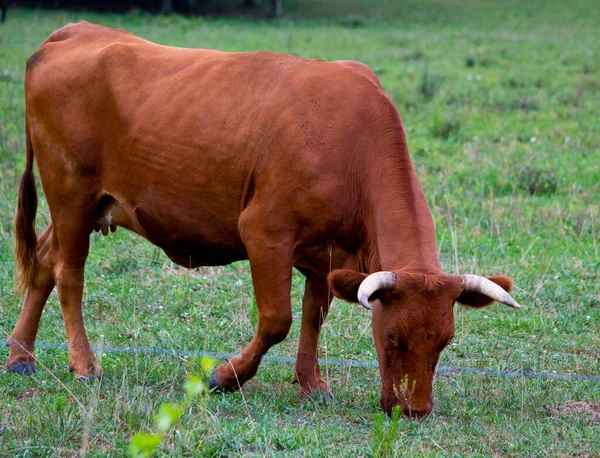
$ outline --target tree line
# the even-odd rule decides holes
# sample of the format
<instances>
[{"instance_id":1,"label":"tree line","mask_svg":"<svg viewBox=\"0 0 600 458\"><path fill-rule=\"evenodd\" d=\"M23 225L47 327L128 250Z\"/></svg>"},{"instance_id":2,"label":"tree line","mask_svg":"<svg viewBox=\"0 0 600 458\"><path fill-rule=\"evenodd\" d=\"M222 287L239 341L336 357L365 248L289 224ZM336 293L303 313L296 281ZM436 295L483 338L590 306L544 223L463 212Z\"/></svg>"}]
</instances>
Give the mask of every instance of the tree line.
<instances>
[{"instance_id":1,"label":"tree line","mask_svg":"<svg viewBox=\"0 0 600 458\"><path fill-rule=\"evenodd\" d=\"M126 11L132 8L137 8L155 13L166 14L178 13L183 14L218 14L224 4L232 5L238 2L239 6L245 10L257 9L262 6L262 2L269 5L269 16L278 18L283 12L282 0L232 0L228 1L208 0L132 0L128 1L108 0L28 0L18 2L19 6L68 9L77 8L89 9L99 11ZM8 7L17 8L17 0L0 0L1 22L5 21Z\"/></svg>"}]
</instances>

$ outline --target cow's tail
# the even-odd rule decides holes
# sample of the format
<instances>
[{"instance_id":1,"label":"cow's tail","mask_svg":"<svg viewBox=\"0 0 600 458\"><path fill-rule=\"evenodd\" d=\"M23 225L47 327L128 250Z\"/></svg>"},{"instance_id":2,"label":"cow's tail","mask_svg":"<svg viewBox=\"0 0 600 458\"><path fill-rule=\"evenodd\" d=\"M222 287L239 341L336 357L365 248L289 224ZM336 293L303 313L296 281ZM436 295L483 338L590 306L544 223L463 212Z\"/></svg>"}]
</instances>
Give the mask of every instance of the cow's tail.
<instances>
[{"instance_id":1,"label":"cow's tail","mask_svg":"<svg viewBox=\"0 0 600 458\"><path fill-rule=\"evenodd\" d=\"M32 284L37 268L37 236L35 230L35 220L38 202L35 181L33 173L34 157L34 153L30 138L28 126L26 126L26 166L20 182L17 209L14 224L15 237L16 241L15 248L15 259L16 263L15 280L15 288L20 294L24 294L27 288Z\"/></svg>"}]
</instances>

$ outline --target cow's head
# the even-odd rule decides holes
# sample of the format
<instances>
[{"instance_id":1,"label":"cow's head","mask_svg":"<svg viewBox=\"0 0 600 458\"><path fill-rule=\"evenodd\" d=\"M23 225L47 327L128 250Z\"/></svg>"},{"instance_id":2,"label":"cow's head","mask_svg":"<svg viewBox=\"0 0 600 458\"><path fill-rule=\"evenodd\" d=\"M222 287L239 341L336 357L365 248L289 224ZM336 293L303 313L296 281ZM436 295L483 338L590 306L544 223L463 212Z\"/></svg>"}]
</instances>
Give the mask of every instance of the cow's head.
<instances>
[{"instance_id":1,"label":"cow's head","mask_svg":"<svg viewBox=\"0 0 600 458\"><path fill-rule=\"evenodd\" d=\"M503 275L487 278L471 275L455 275L412 273L400 271L392 272L379 272L369 275L347 270L334 270L329 276L329 283L335 296L350 302L359 302L363 307L372 310L372 327L382 381L381 406L389 415L395 405L401 406L405 418L423 419L432 411L432 387L435 370L441 352L453 338L455 330L453 308L456 301L471 307L483 307L498 301L515 308L520 307L508 293L512 287L512 279Z\"/></svg>"}]
</instances>

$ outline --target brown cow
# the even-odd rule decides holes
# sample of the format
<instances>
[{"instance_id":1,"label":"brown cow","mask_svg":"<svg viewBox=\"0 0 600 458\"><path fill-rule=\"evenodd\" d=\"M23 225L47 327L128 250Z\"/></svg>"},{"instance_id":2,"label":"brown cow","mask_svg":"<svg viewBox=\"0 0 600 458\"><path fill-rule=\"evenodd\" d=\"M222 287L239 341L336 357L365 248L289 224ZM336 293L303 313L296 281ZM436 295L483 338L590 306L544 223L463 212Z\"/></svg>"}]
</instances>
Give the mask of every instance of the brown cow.
<instances>
[{"instance_id":1,"label":"brown cow","mask_svg":"<svg viewBox=\"0 0 600 458\"><path fill-rule=\"evenodd\" d=\"M407 417L422 418L432 410L432 383L438 356L454 334L453 307L456 301L478 308L496 300L518 308L507 292L513 284L511 278L444 275L438 262L434 223L408 152L405 135L398 113L371 70L355 62L333 63L271 53L231 53L159 46L124 32L83 22L56 30L29 60L25 78L27 146L26 168L21 180L15 225L18 283L27 290L24 306L10 340L9 371L28 374L35 370L33 349L41 313L50 291L57 286L69 345L69 365L78 378L89 378L102 373L87 340L82 317L84 270L92 230L123 227L136 232L163 249L172 261L187 267L225 264L249 258L259 315L257 334L246 348L216 369L211 385L224 391L235 390L256 373L263 354L287 336L292 320L290 295L293 266L307 277L295 374L304 396L316 392L329 397L329 386L321 375L317 359L318 335L330 304L327 278L335 296L368 307L373 300L373 334L383 382L381 404L386 413L399 404ZM36 242L34 226L37 200L32 169L35 155L52 222Z\"/></svg>"}]
</instances>

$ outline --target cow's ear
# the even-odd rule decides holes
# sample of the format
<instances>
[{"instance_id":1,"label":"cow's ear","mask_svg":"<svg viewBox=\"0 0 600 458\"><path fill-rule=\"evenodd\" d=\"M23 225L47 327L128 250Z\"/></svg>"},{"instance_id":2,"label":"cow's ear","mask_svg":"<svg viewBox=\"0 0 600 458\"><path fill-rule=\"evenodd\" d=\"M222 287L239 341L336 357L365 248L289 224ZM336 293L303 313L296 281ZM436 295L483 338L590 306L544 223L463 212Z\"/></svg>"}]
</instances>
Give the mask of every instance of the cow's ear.
<instances>
[{"instance_id":1,"label":"cow's ear","mask_svg":"<svg viewBox=\"0 0 600 458\"><path fill-rule=\"evenodd\" d=\"M481 308L490 305L495 301L482 293L474 292L467 292L463 291L457 300L460 303L467 306L475 308ZM502 275L488 277L489 280L497 284L507 292L510 292L513 286L513 281L510 277Z\"/></svg>"},{"instance_id":2,"label":"cow's ear","mask_svg":"<svg viewBox=\"0 0 600 458\"><path fill-rule=\"evenodd\" d=\"M349 302L356 303L358 302L357 294L361 283L367 276L367 274L361 273L354 271L342 269L338 269L331 272L328 276L328 282L334 295L339 298Z\"/></svg>"}]
</instances>

